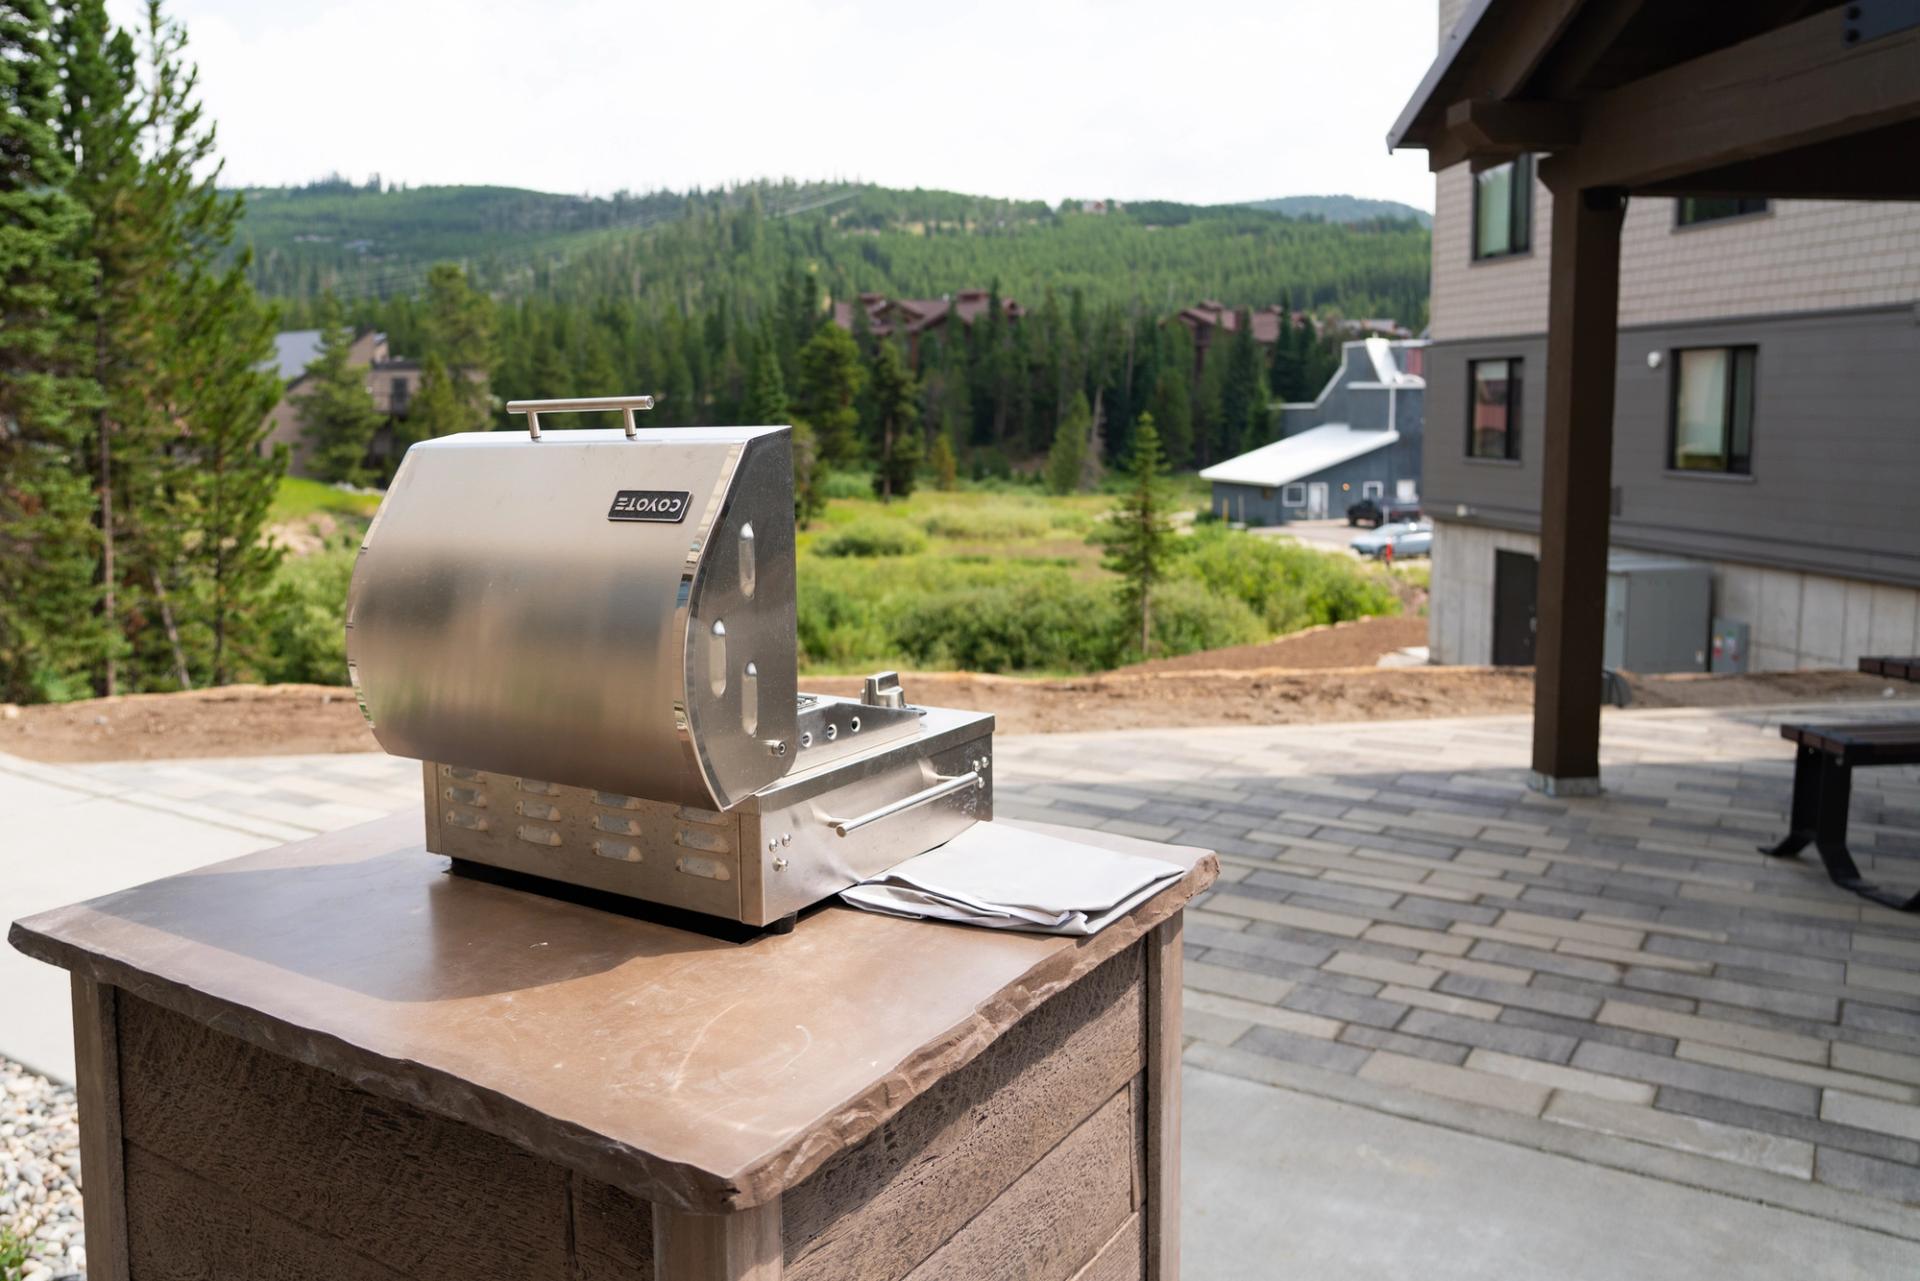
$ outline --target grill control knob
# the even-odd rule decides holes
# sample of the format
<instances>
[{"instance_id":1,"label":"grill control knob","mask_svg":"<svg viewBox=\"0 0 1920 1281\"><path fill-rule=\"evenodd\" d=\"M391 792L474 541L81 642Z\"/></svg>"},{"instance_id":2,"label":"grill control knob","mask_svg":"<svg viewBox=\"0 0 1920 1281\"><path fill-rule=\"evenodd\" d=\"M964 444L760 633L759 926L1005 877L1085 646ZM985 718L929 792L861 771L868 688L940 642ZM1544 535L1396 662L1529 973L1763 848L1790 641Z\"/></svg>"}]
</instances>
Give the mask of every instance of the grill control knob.
<instances>
[{"instance_id":1,"label":"grill control knob","mask_svg":"<svg viewBox=\"0 0 1920 1281\"><path fill-rule=\"evenodd\" d=\"M906 702L897 672L887 671L868 676L865 680L862 701L865 705L892 708L905 708Z\"/></svg>"}]
</instances>

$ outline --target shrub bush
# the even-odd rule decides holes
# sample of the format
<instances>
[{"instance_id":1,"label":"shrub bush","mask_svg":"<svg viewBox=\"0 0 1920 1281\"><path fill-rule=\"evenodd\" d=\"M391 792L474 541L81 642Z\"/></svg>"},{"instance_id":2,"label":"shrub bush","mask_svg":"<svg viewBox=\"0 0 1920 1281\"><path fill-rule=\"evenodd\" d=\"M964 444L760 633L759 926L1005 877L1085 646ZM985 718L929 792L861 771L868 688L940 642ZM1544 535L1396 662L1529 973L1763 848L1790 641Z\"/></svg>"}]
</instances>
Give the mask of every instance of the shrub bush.
<instances>
[{"instance_id":1,"label":"shrub bush","mask_svg":"<svg viewBox=\"0 0 1920 1281\"><path fill-rule=\"evenodd\" d=\"M870 473L828 470L816 483L823 499L872 499L872 478Z\"/></svg>"},{"instance_id":2,"label":"shrub bush","mask_svg":"<svg viewBox=\"0 0 1920 1281\"><path fill-rule=\"evenodd\" d=\"M900 654L914 665L984 672L1033 671L1089 671L1111 666L1117 657L1120 634L1118 608L1110 585L1075 580L1057 572L1006 584L965 587L928 596L896 619L893 638Z\"/></svg>"},{"instance_id":3,"label":"shrub bush","mask_svg":"<svg viewBox=\"0 0 1920 1281\"><path fill-rule=\"evenodd\" d=\"M933 508L921 518L921 526L930 536L966 542L991 542L1043 537L1054 528L1047 510L1004 499L997 499L990 502L954 503Z\"/></svg>"},{"instance_id":4,"label":"shrub bush","mask_svg":"<svg viewBox=\"0 0 1920 1281\"><path fill-rule=\"evenodd\" d=\"M879 518L862 518L823 535L812 544L815 554L828 557L884 557L913 555L926 549L927 540L920 530L902 520Z\"/></svg>"},{"instance_id":5,"label":"shrub bush","mask_svg":"<svg viewBox=\"0 0 1920 1281\"><path fill-rule=\"evenodd\" d=\"M350 540L320 552L283 561L265 605L262 677L269 682L300 682L339 685L348 683L343 623L347 593L355 561L356 551Z\"/></svg>"},{"instance_id":6,"label":"shrub bush","mask_svg":"<svg viewBox=\"0 0 1920 1281\"><path fill-rule=\"evenodd\" d=\"M1262 619L1241 600L1212 592L1197 580L1177 579L1163 584L1153 595L1151 609L1151 657L1175 656L1193 652L1261 642L1268 634ZM1135 619L1121 619L1130 647L1137 642ZM1128 658L1139 657L1130 650Z\"/></svg>"},{"instance_id":7,"label":"shrub bush","mask_svg":"<svg viewBox=\"0 0 1920 1281\"><path fill-rule=\"evenodd\" d=\"M1181 553L1173 566L1175 577L1191 579L1214 593L1238 599L1263 620L1270 633L1283 634L1311 626L1398 612L1398 597L1380 575L1359 564L1290 543L1253 536L1217 525L1199 526L1179 544Z\"/></svg>"}]
</instances>

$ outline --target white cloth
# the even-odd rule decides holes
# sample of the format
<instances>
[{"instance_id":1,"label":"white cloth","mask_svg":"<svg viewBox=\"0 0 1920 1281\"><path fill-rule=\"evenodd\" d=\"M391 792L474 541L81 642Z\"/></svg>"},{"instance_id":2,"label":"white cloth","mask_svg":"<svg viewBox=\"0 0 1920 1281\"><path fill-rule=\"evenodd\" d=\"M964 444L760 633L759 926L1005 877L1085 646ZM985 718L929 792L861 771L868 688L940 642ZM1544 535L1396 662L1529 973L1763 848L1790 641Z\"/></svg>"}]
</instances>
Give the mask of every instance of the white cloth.
<instances>
[{"instance_id":1,"label":"white cloth","mask_svg":"<svg viewBox=\"0 0 1920 1281\"><path fill-rule=\"evenodd\" d=\"M1183 875L1187 869L1173 862L1119 852L1014 827L982 821L941 846L907 860L843 892L841 898L854 907L895 915L952 921L994 928L1065 935L1092 935Z\"/></svg>"}]
</instances>

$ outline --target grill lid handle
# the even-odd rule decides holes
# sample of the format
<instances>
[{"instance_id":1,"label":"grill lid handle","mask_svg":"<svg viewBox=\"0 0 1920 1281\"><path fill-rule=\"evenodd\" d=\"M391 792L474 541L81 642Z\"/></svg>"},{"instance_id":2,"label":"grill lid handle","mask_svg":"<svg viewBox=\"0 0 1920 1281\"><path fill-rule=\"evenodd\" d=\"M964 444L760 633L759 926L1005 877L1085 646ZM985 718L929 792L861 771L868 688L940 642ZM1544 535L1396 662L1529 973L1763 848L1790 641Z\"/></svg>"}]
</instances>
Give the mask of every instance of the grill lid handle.
<instances>
[{"instance_id":1,"label":"grill lid handle","mask_svg":"<svg viewBox=\"0 0 1920 1281\"><path fill-rule=\"evenodd\" d=\"M507 413L523 413L527 415L530 438L538 442L542 436L538 415L546 413L593 412L623 410L625 436L630 439L637 437L634 412L653 409L657 398L650 395L628 396L509 401L506 406Z\"/></svg>"}]
</instances>

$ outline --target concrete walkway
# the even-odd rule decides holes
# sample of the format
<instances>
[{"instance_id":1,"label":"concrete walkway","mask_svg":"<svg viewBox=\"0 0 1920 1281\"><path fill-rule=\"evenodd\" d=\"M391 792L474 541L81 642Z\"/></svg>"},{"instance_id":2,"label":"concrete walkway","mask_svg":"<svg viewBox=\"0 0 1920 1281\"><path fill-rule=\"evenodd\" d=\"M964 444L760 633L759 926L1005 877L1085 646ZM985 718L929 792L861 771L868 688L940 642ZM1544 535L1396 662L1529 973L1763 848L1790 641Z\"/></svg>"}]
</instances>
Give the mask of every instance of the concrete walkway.
<instances>
[{"instance_id":1,"label":"concrete walkway","mask_svg":"<svg viewBox=\"0 0 1920 1281\"><path fill-rule=\"evenodd\" d=\"M1222 852L1223 881L1189 916L1185 1251L1192 1276L1404 1276L1411 1258L1433 1276L1845 1276L1920 1275L1920 923L1832 888L1812 863L1771 863L1753 849L1781 829L1790 769L1775 710L1608 712L1604 797L1555 802L1525 789L1525 717L1003 738L997 747L997 812L1209 846ZM12 819L0 846L0 909L8 918L418 802L416 766L373 755L48 767L0 759L0 797ZM1858 776L1853 844L1863 868L1890 885L1920 886L1920 770L1873 770ZM70 1070L64 975L6 954L0 979L11 998L0 1049L61 1075ZM1792 709L1794 719L1914 715L1898 703Z\"/></svg>"},{"instance_id":2,"label":"concrete walkway","mask_svg":"<svg viewBox=\"0 0 1920 1281\"><path fill-rule=\"evenodd\" d=\"M0 756L0 927L27 915L389 813L418 799L418 765L374 754L56 766ZM68 975L0 945L0 1053L65 1082L74 1072Z\"/></svg>"}]
</instances>

